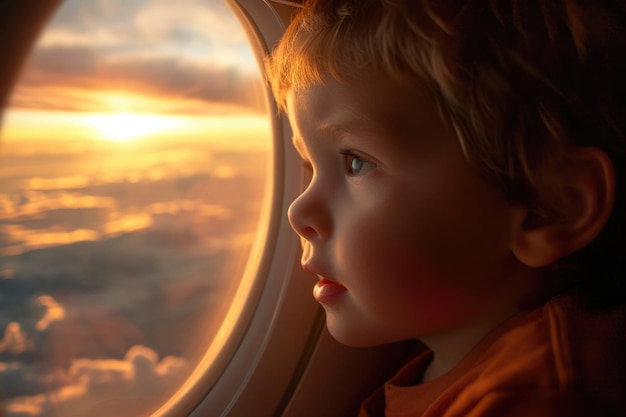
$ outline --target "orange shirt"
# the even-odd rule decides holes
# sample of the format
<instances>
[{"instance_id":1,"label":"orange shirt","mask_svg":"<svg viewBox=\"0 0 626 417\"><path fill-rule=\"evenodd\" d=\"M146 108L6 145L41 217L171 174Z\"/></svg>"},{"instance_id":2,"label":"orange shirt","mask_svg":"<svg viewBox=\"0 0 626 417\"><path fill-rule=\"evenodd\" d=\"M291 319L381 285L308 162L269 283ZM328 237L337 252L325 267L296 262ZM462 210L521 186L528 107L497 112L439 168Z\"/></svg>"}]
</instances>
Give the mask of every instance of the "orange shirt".
<instances>
[{"instance_id":1,"label":"orange shirt","mask_svg":"<svg viewBox=\"0 0 626 417\"><path fill-rule=\"evenodd\" d=\"M432 357L431 351L424 352L407 364L381 389L363 404L359 417L504 417L619 416L626 416L626 306L600 312L586 311L578 306L572 297L560 297L552 300L539 309L515 316L489 334L450 372L430 382L415 385Z\"/></svg>"}]
</instances>

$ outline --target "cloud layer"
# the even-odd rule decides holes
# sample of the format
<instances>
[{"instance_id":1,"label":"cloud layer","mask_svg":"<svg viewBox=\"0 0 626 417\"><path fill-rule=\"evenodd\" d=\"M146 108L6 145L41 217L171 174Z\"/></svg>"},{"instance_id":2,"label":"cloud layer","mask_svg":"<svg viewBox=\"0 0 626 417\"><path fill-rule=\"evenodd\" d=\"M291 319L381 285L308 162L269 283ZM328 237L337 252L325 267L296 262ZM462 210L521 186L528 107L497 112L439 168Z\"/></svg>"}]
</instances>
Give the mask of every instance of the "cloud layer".
<instances>
[{"instance_id":1,"label":"cloud layer","mask_svg":"<svg viewBox=\"0 0 626 417\"><path fill-rule=\"evenodd\" d=\"M74 359L66 372L57 371L46 374L41 374L31 367L14 364L0 367L0 382L10 381L16 386L24 386L23 392L34 391L34 387L39 386L42 394L16 396L5 402L5 417L24 417L62 415L67 417L91 415L126 417L134 417L151 408L155 409L170 396L189 371L189 364L183 359L170 356L159 359L155 351L145 346L137 345L130 348L123 359Z\"/></svg>"},{"instance_id":2,"label":"cloud layer","mask_svg":"<svg viewBox=\"0 0 626 417\"><path fill-rule=\"evenodd\" d=\"M1 189L9 191L0 194L0 389L7 417L52 416L54 410L62 410L64 417L82 416L98 402L102 416L135 416L144 411L134 407L163 403L189 372L208 346L242 272L257 223L263 195L265 158L263 152L215 152L196 161L186 152L165 162L148 155L151 151L141 153L149 159L146 171L159 168L160 175L147 175L141 168L136 174L108 172L108 176L99 176L83 169L86 154L46 157L36 152L13 153L14 165L26 168L0 178ZM103 152L100 157L121 160L120 156ZM160 155L177 155L173 147L169 151ZM37 172L37 176L25 176L25 172Z\"/></svg>"},{"instance_id":3,"label":"cloud layer","mask_svg":"<svg viewBox=\"0 0 626 417\"><path fill-rule=\"evenodd\" d=\"M230 9L220 2L206 2L195 0L178 0L174 6L169 0L137 1L83 0L65 4L45 31L27 66L11 102L12 107L61 110L100 111L114 111L113 104L102 98L102 93L123 92L160 99L169 98L171 105L167 109L163 100L159 110L171 113L201 113L204 102L205 111L215 109L214 103L220 103L225 110L229 105L234 109L264 111L263 87L255 57L241 26ZM149 102L135 103L132 111L140 112L151 111Z\"/></svg>"}]
</instances>

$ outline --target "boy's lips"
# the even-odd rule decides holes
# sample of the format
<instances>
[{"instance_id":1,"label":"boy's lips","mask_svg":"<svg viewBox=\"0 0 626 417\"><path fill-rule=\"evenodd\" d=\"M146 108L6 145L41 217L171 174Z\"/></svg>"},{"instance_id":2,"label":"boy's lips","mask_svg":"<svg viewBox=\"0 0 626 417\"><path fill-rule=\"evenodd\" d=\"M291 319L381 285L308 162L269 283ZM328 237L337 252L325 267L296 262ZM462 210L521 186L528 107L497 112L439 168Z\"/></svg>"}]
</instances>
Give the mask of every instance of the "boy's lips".
<instances>
[{"instance_id":1,"label":"boy's lips","mask_svg":"<svg viewBox=\"0 0 626 417\"><path fill-rule=\"evenodd\" d=\"M340 284L322 277L316 284L313 290L313 295L316 300L322 304L329 304L345 293L348 290L344 286Z\"/></svg>"},{"instance_id":2,"label":"boy's lips","mask_svg":"<svg viewBox=\"0 0 626 417\"><path fill-rule=\"evenodd\" d=\"M313 291L313 295L316 300L322 304L328 304L347 291L346 287L336 282L329 278L327 278L308 263L302 265L303 269L318 276L319 280L315 285Z\"/></svg>"}]
</instances>

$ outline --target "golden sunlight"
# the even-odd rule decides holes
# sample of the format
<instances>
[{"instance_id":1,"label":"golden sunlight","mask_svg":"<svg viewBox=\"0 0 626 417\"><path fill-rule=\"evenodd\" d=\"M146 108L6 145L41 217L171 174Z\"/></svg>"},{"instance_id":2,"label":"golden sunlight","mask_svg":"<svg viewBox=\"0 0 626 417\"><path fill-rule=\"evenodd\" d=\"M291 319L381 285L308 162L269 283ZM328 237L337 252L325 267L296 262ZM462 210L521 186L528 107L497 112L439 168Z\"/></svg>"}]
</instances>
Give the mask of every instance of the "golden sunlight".
<instances>
[{"instance_id":1,"label":"golden sunlight","mask_svg":"<svg viewBox=\"0 0 626 417\"><path fill-rule=\"evenodd\" d=\"M20 109L10 109L5 112L2 128L0 132L0 142L3 146L3 155L9 152L30 154L44 145L46 153L54 152L71 152L85 148L80 144L91 140L121 144L127 144L146 137L163 142L168 140L172 143L184 139L188 144L197 143L203 147L210 146L212 150L224 149L235 150L267 149L271 144L271 120L263 114L245 113L222 115L211 115L208 111L203 114L184 115L154 112L150 113L116 112L79 112ZM57 143L53 148L48 143Z\"/></svg>"},{"instance_id":2,"label":"golden sunlight","mask_svg":"<svg viewBox=\"0 0 626 417\"><path fill-rule=\"evenodd\" d=\"M111 114L99 114L88 116L87 123L98 130L102 138L113 141L126 141L152 134L159 133L172 127L173 122L169 117L165 116L125 113L113 113Z\"/></svg>"}]
</instances>

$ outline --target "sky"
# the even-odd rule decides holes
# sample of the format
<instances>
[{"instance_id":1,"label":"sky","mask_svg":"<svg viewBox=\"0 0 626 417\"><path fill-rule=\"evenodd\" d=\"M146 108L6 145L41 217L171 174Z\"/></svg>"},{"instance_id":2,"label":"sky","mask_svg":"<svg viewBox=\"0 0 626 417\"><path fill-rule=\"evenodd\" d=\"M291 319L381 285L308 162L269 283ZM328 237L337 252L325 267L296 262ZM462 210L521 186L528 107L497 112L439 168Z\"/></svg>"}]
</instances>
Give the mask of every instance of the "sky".
<instances>
[{"instance_id":1,"label":"sky","mask_svg":"<svg viewBox=\"0 0 626 417\"><path fill-rule=\"evenodd\" d=\"M143 129L153 135L160 132L196 135L199 130L210 131L214 123L208 120L217 116L236 125L243 122L260 124L265 112L265 98L256 60L243 30L230 9L220 1L184 0L71 0L64 3L38 41L36 49L27 63L5 116L3 141L28 139L47 140L90 136L126 140L137 136L125 134L113 126L126 125L126 132L135 129L140 137ZM72 132L67 133L67 125L72 126Z\"/></svg>"},{"instance_id":2,"label":"sky","mask_svg":"<svg viewBox=\"0 0 626 417\"><path fill-rule=\"evenodd\" d=\"M47 26L27 62L3 116L0 134L0 414L6 417L136 416L163 404L192 371L209 344L236 291L260 223L267 185L271 129L265 107L264 86L244 33L227 6L218 0L66 0Z\"/></svg>"}]
</instances>

